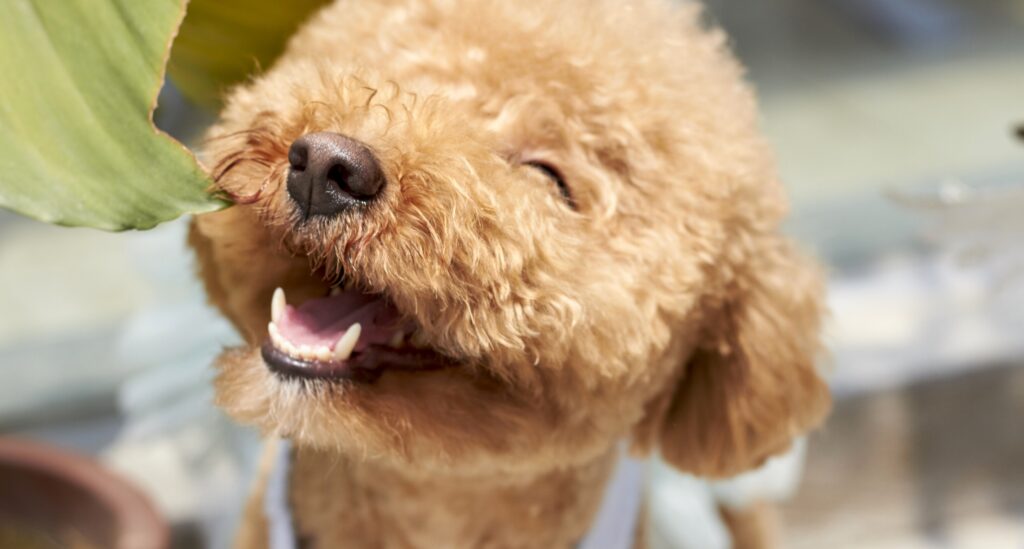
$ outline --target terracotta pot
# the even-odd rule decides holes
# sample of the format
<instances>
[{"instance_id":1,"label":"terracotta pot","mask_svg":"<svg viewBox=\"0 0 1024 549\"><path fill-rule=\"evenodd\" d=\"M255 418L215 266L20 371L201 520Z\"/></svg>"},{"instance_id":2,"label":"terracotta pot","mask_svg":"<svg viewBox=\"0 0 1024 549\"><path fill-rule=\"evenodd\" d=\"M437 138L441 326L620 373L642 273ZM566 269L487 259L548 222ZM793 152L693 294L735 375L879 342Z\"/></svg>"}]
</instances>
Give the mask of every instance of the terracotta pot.
<instances>
[{"instance_id":1,"label":"terracotta pot","mask_svg":"<svg viewBox=\"0 0 1024 549\"><path fill-rule=\"evenodd\" d=\"M90 458L47 445L20 439L0 438L0 546L14 546L30 548L66 547L76 549L167 549L169 545L169 528L152 505L140 492Z\"/></svg>"}]
</instances>

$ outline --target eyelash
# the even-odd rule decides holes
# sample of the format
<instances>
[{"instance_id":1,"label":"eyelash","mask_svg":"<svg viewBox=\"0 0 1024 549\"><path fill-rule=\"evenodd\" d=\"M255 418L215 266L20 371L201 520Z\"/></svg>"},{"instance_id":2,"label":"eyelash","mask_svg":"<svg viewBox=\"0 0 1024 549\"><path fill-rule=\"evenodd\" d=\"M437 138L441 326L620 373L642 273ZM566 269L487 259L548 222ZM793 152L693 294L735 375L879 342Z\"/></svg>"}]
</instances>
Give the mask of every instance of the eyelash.
<instances>
[{"instance_id":1,"label":"eyelash","mask_svg":"<svg viewBox=\"0 0 1024 549\"><path fill-rule=\"evenodd\" d=\"M563 198L571 208L576 209L576 203L568 186L564 178L557 168L545 162L539 161L525 161L524 165L537 169L554 182Z\"/></svg>"}]
</instances>

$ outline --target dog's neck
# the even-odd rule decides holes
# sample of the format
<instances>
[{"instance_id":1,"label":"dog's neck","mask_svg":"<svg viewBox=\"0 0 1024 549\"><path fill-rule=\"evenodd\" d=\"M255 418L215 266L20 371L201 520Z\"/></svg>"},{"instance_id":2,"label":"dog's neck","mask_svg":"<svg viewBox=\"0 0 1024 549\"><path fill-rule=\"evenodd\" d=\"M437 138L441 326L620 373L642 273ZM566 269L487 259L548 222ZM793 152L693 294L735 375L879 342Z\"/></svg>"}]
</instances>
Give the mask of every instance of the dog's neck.
<instances>
[{"instance_id":1,"label":"dog's neck","mask_svg":"<svg viewBox=\"0 0 1024 549\"><path fill-rule=\"evenodd\" d=\"M297 535L303 547L363 547L380 549L418 547L571 548L586 532L600 503L605 486L618 453L612 450L586 464L530 478L451 478L424 476L412 478L389 468L331 453L299 448L294 454L290 478L289 497Z\"/></svg>"}]
</instances>

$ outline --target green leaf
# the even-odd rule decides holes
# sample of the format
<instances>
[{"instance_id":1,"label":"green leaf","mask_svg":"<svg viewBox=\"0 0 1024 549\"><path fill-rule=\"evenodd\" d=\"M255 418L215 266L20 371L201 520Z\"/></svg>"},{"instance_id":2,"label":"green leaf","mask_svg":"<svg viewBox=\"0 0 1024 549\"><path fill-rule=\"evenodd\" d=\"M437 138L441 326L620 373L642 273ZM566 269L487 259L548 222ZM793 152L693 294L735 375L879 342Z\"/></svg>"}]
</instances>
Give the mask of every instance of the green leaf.
<instances>
[{"instance_id":1,"label":"green leaf","mask_svg":"<svg viewBox=\"0 0 1024 549\"><path fill-rule=\"evenodd\" d=\"M188 5L188 13L175 42L168 70L173 81L186 97L200 105L210 108L217 108L227 87L241 81L262 68L268 68L283 50L287 41L301 23L329 0L191 0Z\"/></svg>"},{"instance_id":2,"label":"green leaf","mask_svg":"<svg viewBox=\"0 0 1024 549\"><path fill-rule=\"evenodd\" d=\"M151 117L171 41L183 15L185 0L0 0L0 145L0 204L37 219L62 225L85 226L113 230L149 228L187 212L209 211L225 205L207 192L211 184L187 149L152 126Z\"/></svg>"}]
</instances>

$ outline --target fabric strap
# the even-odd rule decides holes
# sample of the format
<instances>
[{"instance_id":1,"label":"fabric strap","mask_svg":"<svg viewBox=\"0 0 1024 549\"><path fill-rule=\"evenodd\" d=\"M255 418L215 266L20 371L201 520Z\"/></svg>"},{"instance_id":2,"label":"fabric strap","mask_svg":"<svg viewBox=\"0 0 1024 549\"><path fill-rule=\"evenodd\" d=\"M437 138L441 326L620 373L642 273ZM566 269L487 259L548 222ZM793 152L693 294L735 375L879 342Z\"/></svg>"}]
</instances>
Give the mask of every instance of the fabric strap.
<instances>
[{"instance_id":1,"label":"fabric strap","mask_svg":"<svg viewBox=\"0 0 1024 549\"><path fill-rule=\"evenodd\" d=\"M606 487L602 503L591 529L577 545L577 549L631 549L634 544L643 499L644 477L644 463L628 455L627 444L621 443L619 450L620 456L610 483Z\"/></svg>"},{"instance_id":2,"label":"fabric strap","mask_svg":"<svg viewBox=\"0 0 1024 549\"><path fill-rule=\"evenodd\" d=\"M264 494L263 509L268 529L268 545L270 549L296 549L296 542L297 538L290 506L288 499L292 451L292 446L289 440L282 439L277 441L276 454Z\"/></svg>"}]
</instances>

